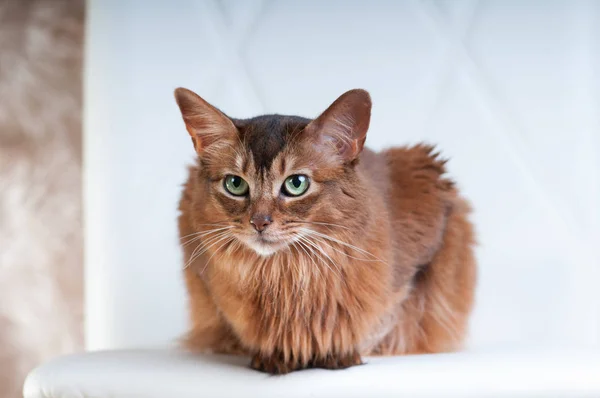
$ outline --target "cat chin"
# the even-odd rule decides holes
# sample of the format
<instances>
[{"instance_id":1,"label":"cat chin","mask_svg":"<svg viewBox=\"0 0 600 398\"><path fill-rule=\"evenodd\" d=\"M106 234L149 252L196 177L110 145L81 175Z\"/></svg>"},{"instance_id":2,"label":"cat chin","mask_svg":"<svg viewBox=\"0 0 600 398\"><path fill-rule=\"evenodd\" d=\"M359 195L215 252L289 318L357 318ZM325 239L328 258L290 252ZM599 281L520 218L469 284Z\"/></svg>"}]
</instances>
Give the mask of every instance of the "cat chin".
<instances>
[{"instance_id":1,"label":"cat chin","mask_svg":"<svg viewBox=\"0 0 600 398\"><path fill-rule=\"evenodd\" d=\"M246 245L258 255L264 257L268 257L274 254L282 248L282 245L271 243L266 243L258 241L252 242L246 242Z\"/></svg>"},{"instance_id":2,"label":"cat chin","mask_svg":"<svg viewBox=\"0 0 600 398\"><path fill-rule=\"evenodd\" d=\"M249 247L256 253L260 256L267 257L271 256L272 255L277 252L279 248L275 246L262 244L260 243L256 243L254 244L248 244Z\"/></svg>"}]
</instances>

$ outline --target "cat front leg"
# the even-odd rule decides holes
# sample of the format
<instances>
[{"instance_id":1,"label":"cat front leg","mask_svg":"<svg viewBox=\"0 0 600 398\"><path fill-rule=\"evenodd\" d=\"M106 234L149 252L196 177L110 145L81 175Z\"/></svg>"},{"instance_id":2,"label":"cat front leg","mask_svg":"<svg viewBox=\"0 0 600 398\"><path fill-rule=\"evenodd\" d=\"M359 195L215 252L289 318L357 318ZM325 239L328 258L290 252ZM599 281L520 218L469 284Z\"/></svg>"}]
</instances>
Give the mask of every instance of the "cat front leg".
<instances>
[{"instance_id":1,"label":"cat front leg","mask_svg":"<svg viewBox=\"0 0 600 398\"><path fill-rule=\"evenodd\" d=\"M328 355L324 358L319 358L312 361L311 367L316 368L320 368L333 370L340 369L345 369L353 366L362 365L363 363L360 354L356 351L345 354L332 354Z\"/></svg>"},{"instance_id":2,"label":"cat front leg","mask_svg":"<svg viewBox=\"0 0 600 398\"><path fill-rule=\"evenodd\" d=\"M356 351L344 354L330 354L325 357L315 358L306 364L291 360L285 361L283 357L279 352L268 356L261 355L260 353L254 355L251 361L250 367L256 370L276 375L285 374L294 371L309 368L319 368L332 370L343 369L363 364L360 354Z\"/></svg>"},{"instance_id":3,"label":"cat front leg","mask_svg":"<svg viewBox=\"0 0 600 398\"><path fill-rule=\"evenodd\" d=\"M289 373L296 370L299 370L306 367L295 361L285 361L281 353L276 353L266 356L257 352L253 357L250 364L251 368L259 371L275 375L280 375Z\"/></svg>"}]
</instances>

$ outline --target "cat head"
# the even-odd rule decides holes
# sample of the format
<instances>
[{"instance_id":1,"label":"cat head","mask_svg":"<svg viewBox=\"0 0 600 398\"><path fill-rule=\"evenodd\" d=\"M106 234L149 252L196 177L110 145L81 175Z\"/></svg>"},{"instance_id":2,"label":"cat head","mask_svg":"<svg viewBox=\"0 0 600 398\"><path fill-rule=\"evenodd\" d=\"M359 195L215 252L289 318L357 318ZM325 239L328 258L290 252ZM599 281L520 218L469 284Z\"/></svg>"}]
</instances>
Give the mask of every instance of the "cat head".
<instances>
[{"instance_id":1,"label":"cat head","mask_svg":"<svg viewBox=\"0 0 600 398\"><path fill-rule=\"evenodd\" d=\"M314 120L295 116L267 115L241 120L231 118L188 89L178 88L175 92L175 97L198 157L199 168L191 177L193 181L194 220L198 223L197 229L204 230L213 229L224 236L241 243L261 256L268 256L297 242L305 248L323 235L331 236L359 225L364 214L365 190L357 173L356 166L365 141L370 119L371 101L368 92L358 89L349 91L342 95Z\"/></svg>"}]
</instances>

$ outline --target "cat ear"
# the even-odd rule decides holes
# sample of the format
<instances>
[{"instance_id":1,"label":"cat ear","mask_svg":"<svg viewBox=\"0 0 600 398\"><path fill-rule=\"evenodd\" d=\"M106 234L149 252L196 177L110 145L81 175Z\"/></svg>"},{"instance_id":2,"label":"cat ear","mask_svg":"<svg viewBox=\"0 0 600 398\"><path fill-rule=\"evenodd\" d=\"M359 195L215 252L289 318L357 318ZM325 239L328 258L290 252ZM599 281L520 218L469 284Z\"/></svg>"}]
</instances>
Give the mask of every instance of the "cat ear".
<instances>
[{"instance_id":1,"label":"cat ear","mask_svg":"<svg viewBox=\"0 0 600 398\"><path fill-rule=\"evenodd\" d=\"M230 140L235 138L237 130L232 121L227 116L193 92L184 88L177 88L174 93L176 101L179 107L188 132L190 135L197 153L200 154L208 147L219 141Z\"/></svg>"},{"instance_id":2,"label":"cat ear","mask_svg":"<svg viewBox=\"0 0 600 398\"><path fill-rule=\"evenodd\" d=\"M359 89L354 89L345 93L329 106L329 108L309 124L305 129L309 136L313 137L317 145L334 149L343 160L350 162L357 158L363 148L370 121L371 109L371 98L367 91Z\"/></svg>"}]
</instances>

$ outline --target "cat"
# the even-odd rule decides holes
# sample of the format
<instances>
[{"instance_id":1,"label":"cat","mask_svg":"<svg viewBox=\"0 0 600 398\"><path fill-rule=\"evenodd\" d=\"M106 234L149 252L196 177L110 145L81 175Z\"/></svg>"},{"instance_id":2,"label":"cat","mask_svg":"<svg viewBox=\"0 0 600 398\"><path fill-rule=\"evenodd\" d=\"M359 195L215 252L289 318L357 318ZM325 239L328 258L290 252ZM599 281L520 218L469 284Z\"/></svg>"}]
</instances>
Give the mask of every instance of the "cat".
<instances>
[{"instance_id":1,"label":"cat","mask_svg":"<svg viewBox=\"0 0 600 398\"><path fill-rule=\"evenodd\" d=\"M190 90L178 87L174 95L197 155L197 164L190 169L180 202L179 231L185 259L184 273L189 299L191 327L182 344L191 351L251 355L251 368L278 375L306 368L340 369L363 363L362 356L447 352L462 348L473 303L476 280L475 241L473 227L469 220L470 206L458 193L455 184L445 176L445 161L427 145L393 148L377 153L364 147L371 114L371 95L358 88L344 93L314 120L296 116L265 115L243 120L231 118Z\"/></svg>"}]
</instances>

